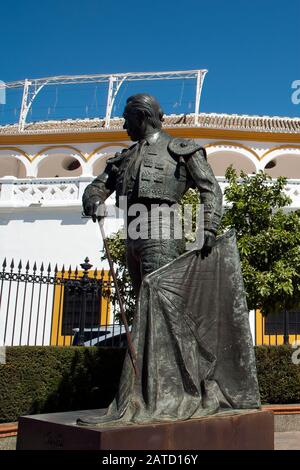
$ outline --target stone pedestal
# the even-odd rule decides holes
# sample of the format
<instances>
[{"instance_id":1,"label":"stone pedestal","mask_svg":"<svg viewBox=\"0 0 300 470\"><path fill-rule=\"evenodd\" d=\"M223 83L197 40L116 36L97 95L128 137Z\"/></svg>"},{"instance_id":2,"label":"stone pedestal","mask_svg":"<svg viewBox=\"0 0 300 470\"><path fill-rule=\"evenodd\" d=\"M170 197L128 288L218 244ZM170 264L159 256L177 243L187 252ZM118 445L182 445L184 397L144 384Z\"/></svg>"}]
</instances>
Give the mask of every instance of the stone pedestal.
<instances>
[{"instance_id":1,"label":"stone pedestal","mask_svg":"<svg viewBox=\"0 0 300 470\"><path fill-rule=\"evenodd\" d=\"M99 414L99 411L88 410L71 412L26 416L20 418L17 445L17 449L22 450L174 450L274 450L274 422L272 413L258 410L244 411L219 414L207 417L174 422L140 425L124 425L116 427L89 428L76 425L76 420L83 416Z\"/></svg>"}]
</instances>

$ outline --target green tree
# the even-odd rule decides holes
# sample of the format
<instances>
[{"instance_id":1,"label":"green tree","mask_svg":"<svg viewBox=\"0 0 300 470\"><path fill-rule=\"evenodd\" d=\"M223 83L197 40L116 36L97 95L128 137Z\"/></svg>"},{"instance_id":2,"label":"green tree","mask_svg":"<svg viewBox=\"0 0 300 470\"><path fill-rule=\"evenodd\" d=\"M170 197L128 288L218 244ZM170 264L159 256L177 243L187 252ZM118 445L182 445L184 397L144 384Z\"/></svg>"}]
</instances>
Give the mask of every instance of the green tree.
<instances>
[{"instance_id":1,"label":"green tree","mask_svg":"<svg viewBox=\"0 0 300 470\"><path fill-rule=\"evenodd\" d=\"M250 176L242 172L239 177L233 168L229 167L226 172L226 178L229 183L224 192L227 206L222 221L221 230L232 228L236 229L237 242L240 253L244 281L249 309L259 308L264 315L271 313L277 313L299 307L300 301L300 211L293 211L288 207L292 201L284 192L287 178L279 177L276 181L263 172Z\"/></svg>"}]
</instances>

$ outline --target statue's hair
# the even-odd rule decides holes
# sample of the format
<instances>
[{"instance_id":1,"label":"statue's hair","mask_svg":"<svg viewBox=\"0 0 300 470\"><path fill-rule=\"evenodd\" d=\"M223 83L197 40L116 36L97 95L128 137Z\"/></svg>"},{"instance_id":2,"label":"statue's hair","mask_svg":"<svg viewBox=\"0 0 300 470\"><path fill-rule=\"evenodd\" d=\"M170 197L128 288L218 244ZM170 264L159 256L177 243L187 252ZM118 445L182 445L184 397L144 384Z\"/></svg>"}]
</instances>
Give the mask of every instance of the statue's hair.
<instances>
[{"instance_id":1,"label":"statue's hair","mask_svg":"<svg viewBox=\"0 0 300 470\"><path fill-rule=\"evenodd\" d=\"M146 117L148 121L153 127L159 129L162 127L163 117L164 113L159 103L156 98L148 94L144 93L142 94L136 94L129 97L126 102L126 110L132 109L132 108L138 112L142 113Z\"/></svg>"}]
</instances>

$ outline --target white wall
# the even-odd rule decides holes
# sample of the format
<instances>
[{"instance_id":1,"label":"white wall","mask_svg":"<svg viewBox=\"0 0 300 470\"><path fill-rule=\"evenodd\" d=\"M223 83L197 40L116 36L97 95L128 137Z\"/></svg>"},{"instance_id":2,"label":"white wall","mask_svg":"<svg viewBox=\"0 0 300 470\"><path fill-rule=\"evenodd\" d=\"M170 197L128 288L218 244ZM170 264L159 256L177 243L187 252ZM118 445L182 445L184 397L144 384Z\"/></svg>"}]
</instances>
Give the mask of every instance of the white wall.
<instances>
[{"instance_id":1,"label":"white wall","mask_svg":"<svg viewBox=\"0 0 300 470\"><path fill-rule=\"evenodd\" d=\"M62 208L26 208L2 209L0 213L0 264L5 256L10 263L12 257L17 263L21 259L24 265L29 259L30 263L36 261L39 265L42 261L47 268L49 261L53 267L57 263L59 270L64 263L67 269L71 263L72 268L83 262L87 255L92 265L98 268L106 267L100 259L103 246L98 226L89 219L81 219L81 206ZM106 219L105 228L108 234L118 230L122 224L122 220Z\"/></svg>"},{"instance_id":2,"label":"white wall","mask_svg":"<svg viewBox=\"0 0 300 470\"><path fill-rule=\"evenodd\" d=\"M251 310L249 313L249 321L251 333L252 337L253 345L255 345L255 340L256 342L255 335L255 310Z\"/></svg>"},{"instance_id":3,"label":"white wall","mask_svg":"<svg viewBox=\"0 0 300 470\"><path fill-rule=\"evenodd\" d=\"M28 282L21 282L5 280L1 286L0 325L0 346L7 345L49 345L50 341L54 292L54 285L43 284ZM18 271L16 266L14 271Z\"/></svg>"}]
</instances>

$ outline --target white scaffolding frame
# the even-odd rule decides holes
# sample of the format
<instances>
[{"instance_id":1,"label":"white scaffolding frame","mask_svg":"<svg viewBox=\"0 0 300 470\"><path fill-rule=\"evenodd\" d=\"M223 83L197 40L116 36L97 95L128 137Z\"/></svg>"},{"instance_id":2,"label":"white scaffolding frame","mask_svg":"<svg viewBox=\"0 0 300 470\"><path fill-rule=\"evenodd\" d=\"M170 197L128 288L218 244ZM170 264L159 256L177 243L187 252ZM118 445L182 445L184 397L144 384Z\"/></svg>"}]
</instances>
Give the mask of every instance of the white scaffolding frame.
<instances>
[{"instance_id":1,"label":"white scaffolding frame","mask_svg":"<svg viewBox=\"0 0 300 470\"><path fill-rule=\"evenodd\" d=\"M205 76L208 71L205 69L197 69L197 70L154 72L134 72L110 74L81 75L69 76L60 76L32 79L26 79L22 81L17 81L5 83L0 83L0 90L3 88L23 88L23 94L19 119L19 132L23 132L25 128L27 115L35 99L44 86L57 85L84 84L93 83L108 83L107 101L106 105L105 122L105 128L109 128L114 102L121 85L126 81L134 81L188 79L196 79L194 122L195 127L200 124L198 120L200 109L200 102L203 84Z\"/></svg>"}]
</instances>

